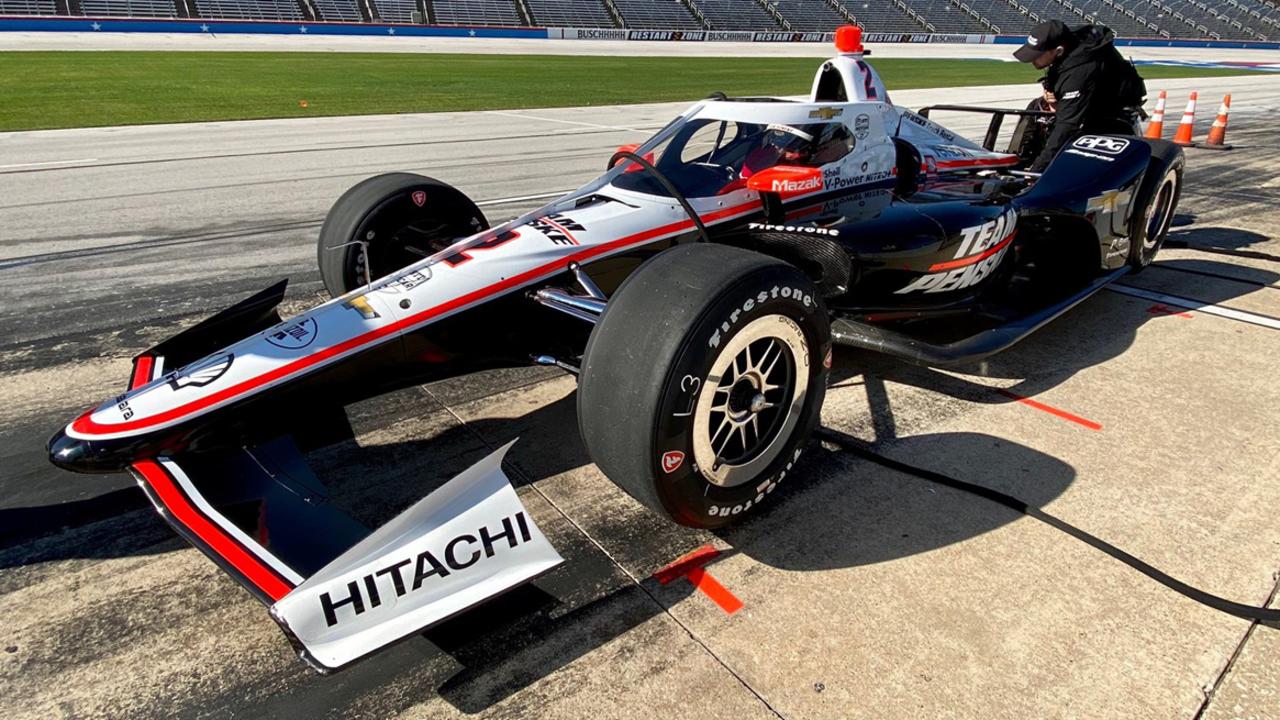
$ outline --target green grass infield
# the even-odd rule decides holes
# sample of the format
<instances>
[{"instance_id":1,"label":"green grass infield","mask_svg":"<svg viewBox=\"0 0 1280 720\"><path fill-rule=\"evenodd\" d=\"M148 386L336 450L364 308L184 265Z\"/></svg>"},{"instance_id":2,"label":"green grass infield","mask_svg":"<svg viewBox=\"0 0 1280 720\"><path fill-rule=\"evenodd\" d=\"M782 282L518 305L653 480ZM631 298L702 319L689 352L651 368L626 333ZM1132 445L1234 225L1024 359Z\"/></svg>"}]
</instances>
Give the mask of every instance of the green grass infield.
<instances>
[{"instance_id":1,"label":"green grass infield","mask_svg":"<svg viewBox=\"0 0 1280 720\"><path fill-rule=\"evenodd\" d=\"M734 58L345 53L172 52L0 52L0 131L175 122L594 105L693 100L718 90L733 95L793 95L806 93L819 60L812 58ZM1027 65L989 60L908 59L873 59L889 90L1034 82L1039 73ZM1140 70L1147 79L1230 75L1248 72L1178 67L1144 66Z\"/></svg>"}]
</instances>

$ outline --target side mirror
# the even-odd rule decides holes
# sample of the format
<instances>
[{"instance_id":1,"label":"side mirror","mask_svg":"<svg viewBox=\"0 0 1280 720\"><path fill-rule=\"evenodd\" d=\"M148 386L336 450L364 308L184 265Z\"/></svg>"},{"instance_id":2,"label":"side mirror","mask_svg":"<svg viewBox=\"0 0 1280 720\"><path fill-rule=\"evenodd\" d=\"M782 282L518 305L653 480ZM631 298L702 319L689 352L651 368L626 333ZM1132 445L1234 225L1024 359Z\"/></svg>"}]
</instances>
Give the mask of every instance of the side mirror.
<instances>
[{"instance_id":1,"label":"side mirror","mask_svg":"<svg viewBox=\"0 0 1280 720\"><path fill-rule=\"evenodd\" d=\"M625 168L624 173L630 173L644 171L643 167L632 161L629 161L625 158L617 158L617 153L635 153L641 145L633 143L619 146L613 157L617 160L610 163L610 169L618 162L629 162L629 165ZM641 157L651 164L654 162L654 154L650 152Z\"/></svg>"},{"instance_id":2,"label":"side mirror","mask_svg":"<svg viewBox=\"0 0 1280 720\"><path fill-rule=\"evenodd\" d=\"M822 171L818 168L795 166L777 165L752 174L747 180L747 188L763 193L772 193L784 198L788 198L812 193L824 189Z\"/></svg>"}]
</instances>

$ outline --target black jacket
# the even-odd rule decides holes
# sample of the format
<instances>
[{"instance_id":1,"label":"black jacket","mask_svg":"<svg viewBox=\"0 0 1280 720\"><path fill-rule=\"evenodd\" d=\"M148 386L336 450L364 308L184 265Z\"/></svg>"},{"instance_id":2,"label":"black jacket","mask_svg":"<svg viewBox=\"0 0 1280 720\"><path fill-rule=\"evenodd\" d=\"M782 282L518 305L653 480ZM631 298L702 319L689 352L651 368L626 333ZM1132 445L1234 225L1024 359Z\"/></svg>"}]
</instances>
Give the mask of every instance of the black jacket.
<instances>
[{"instance_id":1,"label":"black jacket","mask_svg":"<svg viewBox=\"0 0 1280 720\"><path fill-rule=\"evenodd\" d=\"M1123 58L1113 44L1114 32L1101 25L1086 25L1074 31L1079 44L1049 68L1045 85L1056 96L1057 108L1054 126L1042 150L1029 169L1038 172L1043 171L1066 143L1083 134L1133 134L1133 108L1141 106L1146 94L1145 85L1132 64Z\"/></svg>"}]
</instances>

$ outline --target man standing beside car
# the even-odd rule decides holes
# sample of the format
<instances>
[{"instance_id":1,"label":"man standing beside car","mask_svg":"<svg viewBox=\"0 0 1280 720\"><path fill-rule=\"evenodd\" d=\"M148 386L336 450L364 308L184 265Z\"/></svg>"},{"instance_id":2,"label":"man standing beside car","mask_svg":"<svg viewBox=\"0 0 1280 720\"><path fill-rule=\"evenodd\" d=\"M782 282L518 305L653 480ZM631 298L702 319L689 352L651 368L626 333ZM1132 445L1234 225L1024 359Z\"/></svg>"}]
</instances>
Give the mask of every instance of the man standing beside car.
<instances>
[{"instance_id":1,"label":"man standing beside car","mask_svg":"<svg viewBox=\"0 0 1280 720\"><path fill-rule=\"evenodd\" d=\"M1016 59L1048 72L1044 81L1046 101L1053 104L1055 115L1052 129L1029 170L1042 173L1065 144L1084 134L1137 134L1137 122L1146 93L1145 84L1132 64L1124 59L1114 45L1114 33L1102 25L1088 25L1072 30L1062 21L1050 20L1036 24L1024 45L1013 53Z\"/></svg>"}]
</instances>

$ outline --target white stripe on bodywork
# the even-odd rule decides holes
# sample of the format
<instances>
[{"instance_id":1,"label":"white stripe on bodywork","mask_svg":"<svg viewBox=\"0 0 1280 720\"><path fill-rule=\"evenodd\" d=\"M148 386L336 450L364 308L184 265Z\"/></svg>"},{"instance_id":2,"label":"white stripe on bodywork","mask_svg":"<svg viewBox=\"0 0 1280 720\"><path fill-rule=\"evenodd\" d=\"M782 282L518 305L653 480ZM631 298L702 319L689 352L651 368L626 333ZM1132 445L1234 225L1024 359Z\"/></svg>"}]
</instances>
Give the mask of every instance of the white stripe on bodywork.
<instances>
[{"instance_id":1,"label":"white stripe on bodywork","mask_svg":"<svg viewBox=\"0 0 1280 720\"><path fill-rule=\"evenodd\" d=\"M209 519L238 541L249 551L295 585L301 584L304 578L268 551L259 543L250 537L240 528L215 509L197 489L179 465L170 458L157 458L158 462L168 471L196 507Z\"/></svg>"}]
</instances>

